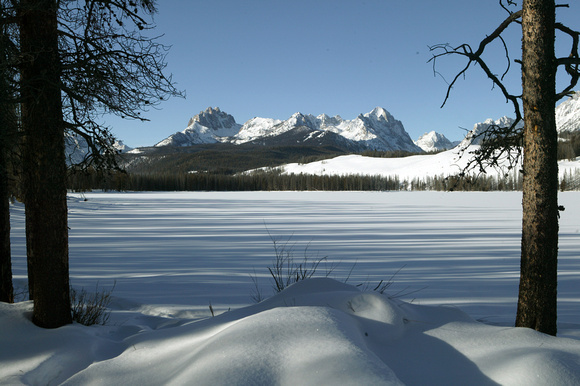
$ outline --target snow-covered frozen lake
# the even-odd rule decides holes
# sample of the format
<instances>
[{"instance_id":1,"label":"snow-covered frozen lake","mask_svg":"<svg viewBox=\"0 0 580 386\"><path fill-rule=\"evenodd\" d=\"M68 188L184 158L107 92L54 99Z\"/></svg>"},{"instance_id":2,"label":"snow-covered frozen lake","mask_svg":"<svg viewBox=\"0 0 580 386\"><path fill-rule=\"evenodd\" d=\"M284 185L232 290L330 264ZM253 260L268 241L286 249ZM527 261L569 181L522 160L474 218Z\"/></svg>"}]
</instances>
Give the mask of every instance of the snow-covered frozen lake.
<instances>
[{"instance_id":1,"label":"snow-covered frozen lake","mask_svg":"<svg viewBox=\"0 0 580 386\"><path fill-rule=\"evenodd\" d=\"M559 202L566 207L560 223L559 330L556 338L525 328L514 328L518 280L521 193L351 192L253 192L239 193L177 193L97 193L70 196L70 273L73 287L109 289L116 283L110 308L111 318L107 325L86 327L76 323L48 331L31 323L32 302L0 303L0 384L132 385L183 384L210 385L451 385L577 385L580 381L580 192L561 193ZM267 271L274 257L272 238L292 248L296 259L328 256L329 264L319 266L320 276L335 265L329 277L302 281L273 297ZM22 205L12 205L14 268L17 286L24 287L26 272ZM249 275L256 273L266 301L252 305L251 296L255 288ZM394 283L383 296L371 290L374 284L392 278ZM209 305L220 314L212 318Z\"/></svg>"},{"instance_id":2,"label":"snow-covered frozen lake","mask_svg":"<svg viewBox=\"0 0 580 386\"><path fill-rule=\"evenodd\" d=\"M256 272L264 296L272 295L267 267L272 265L274 251L271 237L292 247L296 260L302 259L305 254L312 258L328 256L328 264L323 264L317 269L322 277L334 265L330 277L343 280L350 274L349 284L368 283L372 285L395 276L389 292L402 294L402 299L420 304L447 304L457 306L475 318L502 325L513 325L518 287L521 225L521 193L510 192L177 192L173 193L93 193L69 196L70 258L71 285L76 286L110 288L116 281L115 296L140 303L167 306L168 310L195 307L206 313L210 302L215 309L237 308L251 303L254 285L249 276ZM559 322L561 332L571 324L580 324L580 192L560 193L560 203L566 207L560 222ZM15 206L12 213L13 233L13 271L18 283L26 277L23 207Z\"/></svg>"}]
</instances>

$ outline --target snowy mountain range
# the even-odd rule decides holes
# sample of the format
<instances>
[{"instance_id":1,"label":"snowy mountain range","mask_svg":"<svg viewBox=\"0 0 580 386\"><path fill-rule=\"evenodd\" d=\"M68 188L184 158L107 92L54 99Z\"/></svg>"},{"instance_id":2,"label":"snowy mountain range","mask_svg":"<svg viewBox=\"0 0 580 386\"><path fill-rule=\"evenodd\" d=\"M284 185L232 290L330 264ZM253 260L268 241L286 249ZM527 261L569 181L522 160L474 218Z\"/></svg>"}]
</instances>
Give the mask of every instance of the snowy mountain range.
<instances>
[{"instance_id":1,"label":"snowy mountain range","mask_svg":"<svg viewBox=\"0 0 580 386\"><path fill-rule=\"evenodd\" d=\"M170 146L187 146L210 143L230 143L235 144L252 143L266 145L283 143L288 144L334 144L341 148L345 148L355 151L368 149L386 151L400 150L412 152L422 152L421 148L414 143L400 121L395 119L389 112L379 106L367 114L361 114L352 120L345 120L338 116L331 117L325 114L317 116L296 113L286 120L256 117L249 120L242 125L237 124L232 116L216 108L211 107L191 118L186 129L172 135L156 144L155 147Z\"/></svg>"},{"instance_id":2,"label":"snowy mountain range","mask_svg":"<svg viewBox=\"0 0 580 386\"><path fill-rule=\"evenodd\" d=\"M333 145L345 150L358 151L370 149L384 151L402 150L412 152L427 152L451 149L460 142L450 142L444 135L432 131L423 135L415 141L411 139L400 120L396 120L385 108L377 107L367 114L361 114L352 120L346 120L337 115L333 117L323 114L316 116L296 113L286 120L256 117L249 120L242 125L237 123L233 117L217 108L210 107L191 118L185 130L172 135L156 144L155 147L174 146L180 147L212 143L228 143L237 144L252 143L266 146L295 144L312 145ZM556 120L559 133L576 131L580 129L580 93L576 93L556 107ZM475 124L462 143L478 144L479 138L473 138L492 125L510 125L514 120L505 116L497 120L489 119L483 122Z\"/></svg>"},{"instance_id":3,"label":"snowy mountain range","mask_svg":"<svg viewBox=\"0 0 580 386\"><path fill-rule=\"evenodd\" d=\"M296 113L286 120L256 117L249 120L242 125L236 122L233 116L216 108L210 107L190 119L187 126L183 131L173 134L154 145L154 148L186 147L201 144L226 143L238 145L249 144L268 146L306 145L313 146L329 146L345 152L358 152L370 149L384 151L402 150L412 152L428 152L452 149L459 142L451 142L443 135L432 131L413 141L405 130L402 123L383 108L377 107L367 114L361 114L352 120L346 120L337 115L333 117L323 114L317 116ZM577 92L555 108L557 128L560 134L575 132L580 130L580 93ZM461 143L463 147L472 144L478 144L479 138L473 138L493 124L500 125L509 125L514 121L506 116L496 120L489 119L476 124ZM71 155L71 162L83 160L88 150L82 140L70 138L67 144L67 154ZM130 149L119 140L116 146L120 152L142 153L141 149Z\"/></svg>"}]
</instances>

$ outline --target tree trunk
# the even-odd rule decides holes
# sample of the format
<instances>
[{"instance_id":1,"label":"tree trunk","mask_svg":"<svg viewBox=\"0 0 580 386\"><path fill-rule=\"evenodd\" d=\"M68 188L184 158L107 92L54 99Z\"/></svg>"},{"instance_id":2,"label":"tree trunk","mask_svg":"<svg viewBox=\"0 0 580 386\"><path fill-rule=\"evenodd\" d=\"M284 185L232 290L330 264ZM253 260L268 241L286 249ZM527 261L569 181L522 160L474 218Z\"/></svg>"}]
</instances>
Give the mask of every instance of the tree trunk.
<instances>
[{"instance_id":1,"label":"tree trunk","mask_svg":"<svg viewBox=\"0 0 580 386\"><path fill-rule=\"evenodd\" d=\"M553 0L523 0L522 29L523 34L522 73L524 121L523 210L521 253L521 271L516 326L527 327L549 334L555 335L557 331L557 281L558 213L557 195L558 190L557 139L555 119L555 84L556 68L554 48L555 4Z\"/></svg>"},{"instance_id":2,"label":"tree trunk","mask_svg":"<svg viewBox=\"0 0 580 386\"><path fill-rule=\"evenodd\" d=\"M14 99L9 90L9 84L12 80L7 70L8 67L5 62L8 56L8 39L5 32L4 27L2 27L0 38L0 148L0 261L0 301L10 303L14 302L13 291L11 260L10 233L9 193L8 184L8 150L15 138L11 135L16 131L16 116L14 112L15 105L10 101Z\"/></svg>"},{"instance_id":3,"label":"tree trunk","mask_svg":"<svg viewBox=\"0 0 580 386\"><path fill-rule=\"evenodd\" d=\"M0 302L12 303L14 301L13 292L11 260L10 235L9 194L7 180L7 158L4 134L2 132L0 139L0 230ZM4 122L1 122L0 130L5 130ZM0 111L3 116L4 111Z\"/></svg>"},{"instance_id":4,"label":"tree trunk","mask_svg":"<svg viewBox=\"0 0 580 386\"><path fill-rule=\"evenodd\" d=\"M64 149L64 134L60 85L60 65L58 49L57 16L57 0L20 0L20 33L22 57L26 59L21 72L22 120L23 134L24 197L26 216L26 236L29 267L29 282L34 302L33 322L41 327L54 328L71 323L68 259L68 237L66 191L66 169Z\"/></svg>"}]
</instances>

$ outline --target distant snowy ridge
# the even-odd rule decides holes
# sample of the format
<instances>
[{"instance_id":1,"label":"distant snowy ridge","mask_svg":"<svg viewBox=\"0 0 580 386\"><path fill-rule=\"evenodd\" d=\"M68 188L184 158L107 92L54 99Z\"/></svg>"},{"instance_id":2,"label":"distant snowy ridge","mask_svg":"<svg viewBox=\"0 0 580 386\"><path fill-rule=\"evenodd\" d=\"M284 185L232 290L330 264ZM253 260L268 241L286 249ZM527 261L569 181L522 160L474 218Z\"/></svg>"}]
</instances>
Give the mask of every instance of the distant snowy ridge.
<instances>
[{"instance_id":1,"label":"distant snowy ridge","mask_svg":"<svg viewBox=\"0 0 580 386\"><path fill-rule=\"evenodd\" d=\"M237 144L251 142L260 143L261 139L274 138L285 134L284 138L288 139L288 133L293 132L293 142L306 144L310 141L324 136L336 138L340 143L346 141L352 143L354 148L386 151L399 150L414 152L422 152L421 148L416 146L404 128L402 123L394 118L391 114L380 106L365 114L361 114L353 120L345 120L338 116L330 117L325 114L317 116L295 113L288 119L283 121L275 119L257 117L249 120L243 125L236 124L232 116L217 109L210 108L192 118L184 131L175 133L154 146L188 146L203 143L227 142Z\"/></svg>"},{"instance_id":2,"label":"distant snowy ridge","mask_svg":"<svg viewBox=\"0 0 580 386\"><path fill-rule=\"evenodd\" d=\"M456 146L459 142L452 142L446 138L443 134L438 133L434 131L424 134L413 142L425 152L431 152L451 149Z\"/></svg>"}]
</instances>

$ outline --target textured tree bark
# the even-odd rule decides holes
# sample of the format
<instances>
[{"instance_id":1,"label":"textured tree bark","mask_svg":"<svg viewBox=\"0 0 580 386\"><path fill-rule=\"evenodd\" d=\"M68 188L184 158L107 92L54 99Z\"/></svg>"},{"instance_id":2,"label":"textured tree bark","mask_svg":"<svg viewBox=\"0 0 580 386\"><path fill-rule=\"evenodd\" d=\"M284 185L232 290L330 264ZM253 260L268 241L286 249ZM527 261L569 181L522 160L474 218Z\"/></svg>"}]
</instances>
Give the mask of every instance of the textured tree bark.
<instances>
[{"instance_id":1,"label":"textured tree bark","mask_svg":"<svg viewBox=\"0 0 580 386\"><path fill-rule=\"evenodd\" d=\"M21 70L22 126L24 135L23 148L23 180L26 217L26 235L31 295L34 300L33 323L46 328L55 328L71 323L68 254L68 238L66 188L66 168L64 148L64 133L60 87L60 65L58 49L57 16L57 0L20 0L20 37L22 55L25 60Z\"/></svg>"},{"instance_id":2,"label":"textured tree bark","mask_svg":"<svg viewBox=\"0 0 580 386\"><path fill-rule=\"evenodd\" d=\"M524 119L523 206L521 253L521 271L516 326L527 327L546 333L555 335L557 331L557 265L558 243L558 196L557 134L555 120L555 89L556 63L554 50L555 34L555 2L547 0L523 0L522 27L523 36L522 53L522 74Z\"/></svg>"}]
</instances>

